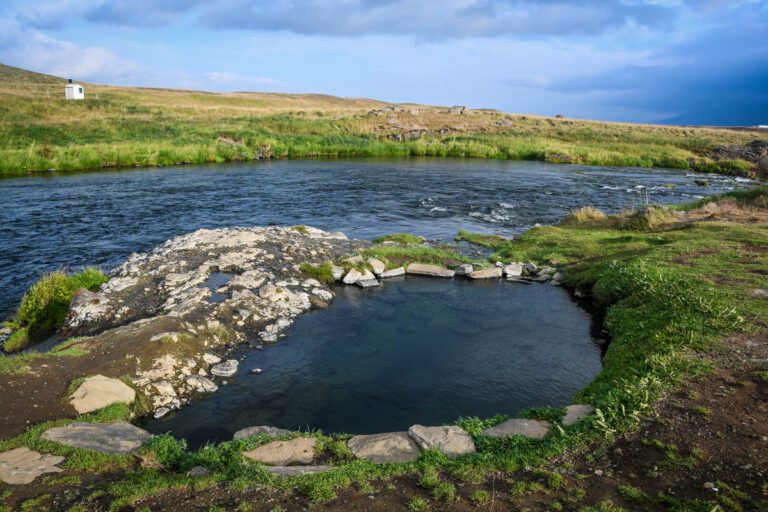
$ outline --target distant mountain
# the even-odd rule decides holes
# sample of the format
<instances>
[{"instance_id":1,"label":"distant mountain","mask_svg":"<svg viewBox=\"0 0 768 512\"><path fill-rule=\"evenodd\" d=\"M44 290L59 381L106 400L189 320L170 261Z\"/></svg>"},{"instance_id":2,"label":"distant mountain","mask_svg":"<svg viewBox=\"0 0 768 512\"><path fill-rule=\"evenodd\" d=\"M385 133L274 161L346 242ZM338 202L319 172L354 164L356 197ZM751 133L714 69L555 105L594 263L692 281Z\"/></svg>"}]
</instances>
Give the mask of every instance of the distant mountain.
<instances>
[{"instance_id":1,"label":"distant mountain","mask_svg":"<svg viewBox=\"0 0 768 512\"><path fill-rule=\"evenodd\" d=\"M663 124L686 125L727 126L745 126L768 125L768 101L749 109L740 108L736 110L723 105L713 105L695 111L687 112L664 121Z\"/></svg>"}]
</instances>

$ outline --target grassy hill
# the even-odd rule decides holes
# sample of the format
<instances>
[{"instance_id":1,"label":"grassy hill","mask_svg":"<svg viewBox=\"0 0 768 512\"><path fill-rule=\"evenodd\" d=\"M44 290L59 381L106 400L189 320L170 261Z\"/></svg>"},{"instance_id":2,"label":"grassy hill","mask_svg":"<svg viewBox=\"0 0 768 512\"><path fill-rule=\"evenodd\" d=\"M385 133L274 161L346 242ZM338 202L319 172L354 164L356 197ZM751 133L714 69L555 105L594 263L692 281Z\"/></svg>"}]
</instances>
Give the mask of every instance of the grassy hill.
<instances>
[{"instance_id":1,"label":"grassy hill","mask_svg":"<svg viewBox=\"0 0 768 512\"><path fill-rule=\"evenodd\" d=\"M768 139L768 134L754 131L610 123L507 114L492 110L466 110L460 113L445 107L387 103L368 99L341 98L320 94L212 93L197 91L119 87L85 83L86 101L63 100L64 79L0 64L0 80L4 93L0 98L0 174L11 175L50 170L72 170L131 166L146 166L275 158L330 157L443 156L534 160L591 164L705 169L726 172L748 169L752 165L741 161L714 162L708 157L714 146L746 143L759 138Z\"/></svg>"}]
</instances>

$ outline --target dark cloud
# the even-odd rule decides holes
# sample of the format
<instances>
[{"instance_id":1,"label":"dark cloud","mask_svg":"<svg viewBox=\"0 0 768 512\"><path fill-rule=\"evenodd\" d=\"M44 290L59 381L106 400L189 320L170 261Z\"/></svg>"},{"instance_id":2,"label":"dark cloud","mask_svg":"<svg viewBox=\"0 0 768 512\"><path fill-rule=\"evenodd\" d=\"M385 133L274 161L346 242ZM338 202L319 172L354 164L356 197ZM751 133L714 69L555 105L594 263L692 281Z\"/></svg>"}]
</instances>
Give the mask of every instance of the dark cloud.
<instances>
[{"instance_id":1,"label":"dark cloud","mask_svg":"<svg viewBox=\"0 0 768 512\"><path fill-rule=\"evenodd\" d=\"M768 43L764 36L768 31L768 18L753 16L750 22L743 18L732 24L716 27L685 43L673 44L655 52L651 59L659 64L646 66L630 66L604 73L563 81L555 81L548 86L549 90L578 96L586 94L604 95L604 106L630 105L634 108L658 112L677 113L669 117L669 121L691 124L740 125L768 124Z\"/></svg>"},{"instance_id":2,"label":"dark cloud","mask_svg":"<svg viewBox=\"0 0 768 512\"><path fill-rule=\"evenodd\" d=\"M677 10L648 1L596 0L571 1L557 0L426 0L419 1L399 0L374 1L370 0L352 0L343 2L327 0L276 0L265 2L256 2L249 0L223 0L213 9L207 9L201 21L209 27L247 29L265 31L283 30L301 34L343 36L358 36L372 34L397 35L410 35L422 38L441 39L511 35L568 35L572 34L597 35L607 30L631 24L650 27L667 26L675 17Z\"/></svg>"},{"instance_id":3,"label":"dark cloud","mask_svg":"<svg viewBox=\"0 0 768 512\"><path fill-rule=\"evenodd\" d=\"M90 0L54 0L39 2L33 6L22 10L18 17L23 24L39 28L57 28L72 20L83 19L90 22L122 26L156 27L170 25L185 15L194 16L205 26L220 29L231 28L262 31L287 31L300 34L351 37L373 34L386 35L408 35L422 38L441 39L511 35L597 35L611 29L628 25L656 28L667 27L675 18L678 10L648 0L391 0Z\"/></svg>"}]
</instances>

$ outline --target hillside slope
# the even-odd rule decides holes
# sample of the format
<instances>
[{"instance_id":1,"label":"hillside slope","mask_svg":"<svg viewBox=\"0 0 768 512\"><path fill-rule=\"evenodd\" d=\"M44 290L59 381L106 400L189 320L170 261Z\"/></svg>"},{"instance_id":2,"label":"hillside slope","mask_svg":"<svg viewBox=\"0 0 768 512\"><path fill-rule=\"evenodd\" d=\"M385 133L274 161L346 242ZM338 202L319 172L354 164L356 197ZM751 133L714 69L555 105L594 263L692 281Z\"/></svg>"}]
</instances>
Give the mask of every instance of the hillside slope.
<instances>
[{"instance_id":1,"label":"hillside slope","mask_svg":"<svg viewBox=\"0 0 768 512\"><path fill-rule=\"evenodd\" d=\"M5 93L0 99L0 174L10 175L49 170L66 170L297 157L445 156L513 159L601 165L689 168L729 172L749 169L752 164L736 161L713 163L709 154L718 145L744 144L759 138L768 140L766 132L611 123L507 114L491 110L469 110L407 104L390 104L370 99L342 98L317 94L231 93L121 87L85 83L86 101L64 101L63 85L67 80L0 64L0 78Z\"/></svg>"}]
</instances>

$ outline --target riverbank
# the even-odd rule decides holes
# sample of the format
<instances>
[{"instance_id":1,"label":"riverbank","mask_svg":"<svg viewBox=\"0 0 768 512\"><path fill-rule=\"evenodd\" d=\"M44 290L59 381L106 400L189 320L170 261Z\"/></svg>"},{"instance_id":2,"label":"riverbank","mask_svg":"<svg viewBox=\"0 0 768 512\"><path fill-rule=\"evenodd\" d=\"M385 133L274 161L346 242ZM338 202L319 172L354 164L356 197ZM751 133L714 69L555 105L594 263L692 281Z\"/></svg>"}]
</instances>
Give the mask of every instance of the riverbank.
<instances>
[{"instance_id":1,"label":"riverbank","mask_svg":"<svg viewBox=\"0 0 768 512\"><path fill-rule=\"evenodd\" d=\"M718 505L727 510L760 510L764 505L766 423L764 361L767 356L765 327L768 316L768 290L767 190L757 189L680 207L649 208L630 214L607 216L594 209L578 210L560 226L536 228L514 241L465 233L461 237L493 249L492 260L549 263L563 270L562 281L606 310L606 327L613 337L600 376L576 398L597 407L598 414L570 427L560 423L560 410L530 410L528 418L550 420L556 427L543 441L516 436L496 440L484 436L483 429L502 423L505 417L459 419L457 423L470 434L479 453L454 459L429 451L412 463L381 466L350 458L345 437L302 433L317 440L317 458L334 467L326 473L282 480L267 476L262 466L245 462L240 453L272 442L267 436L229 442L192 453L167 436L155 439L136 455L125 457L99 456L38 439L46 424L0 444L3 450L21 445L67 457L66 473L45 489L38 483L10 489L4 501L13 508L28 500L67 510L137 509L171 510L181 502L191 507L234 510L300 509L312 503L319 508L374 510L442 508L451 509L527 507L538 510L582 509L616 510L605 503L628 510L708 510ZM425 263L460 264L460 257L418 246L373 246L365 254L396 265L428 259ZM71 361L52 356L28 360L20 375L3 377L3 386L31 384L53 364L69 366ZM100 421L128 418L131 410L121 405L78 419ZM195 466L204 466L209 473L199 477L186 473ZM181 345L160 342L155 345L176 348ZM102 357L99 349L87 357Z\"/></svg>"},{"instance_id":2,"label":"riverbank","mask_svg":"<svg viewBox=\"0 0 768 512\"><path fill-rule=\"evenodd\" d=\"M59 100L58 93L65 80L0 65L0 81L6 92L0 100L0 176L15 176L42 172L174 165L267 159L438 156L524 160L606 166L656 167L734 174L765 172L749 151L717 151L717 147L744 147L755 140L768 141L766 131L612 123L503 113L498 111L387 103L374 100L337 98L328 96L246 93L218 94L190 91L132 88L87 84L86 101Z\"/></svg>"}]
</instances>

